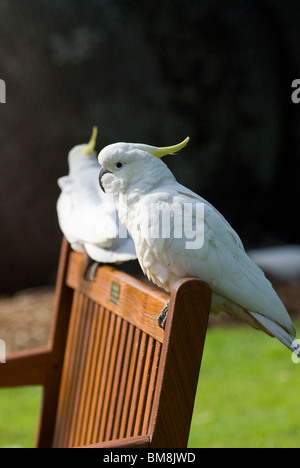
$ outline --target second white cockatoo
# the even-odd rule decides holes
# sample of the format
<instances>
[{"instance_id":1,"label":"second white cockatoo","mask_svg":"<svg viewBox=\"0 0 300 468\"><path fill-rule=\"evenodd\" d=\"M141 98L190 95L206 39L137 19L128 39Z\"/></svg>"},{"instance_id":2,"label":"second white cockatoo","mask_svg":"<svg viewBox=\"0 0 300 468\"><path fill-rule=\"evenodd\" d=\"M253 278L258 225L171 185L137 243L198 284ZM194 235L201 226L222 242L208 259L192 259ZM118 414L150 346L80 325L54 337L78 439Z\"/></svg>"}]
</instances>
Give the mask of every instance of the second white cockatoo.
<instances>
[{"instance_id":1,"label":"second white cockatoo","mask_svg":"<svg viewBox=\"0 0 300 468\"><path fill-rule=\"evenodd\" d=\"M220 213L209 203L201 197L176 181L175 177L161 159L164 155L176 153L188 143L188 138L181 143L170 147L160 148L144 144L116 143L105 147L99 154L98 160L102 168L100 175L100 185L106 193L117 194L116 203L121 221L125 224L134 241L139 262L145 275L158 286L169 292L176 281L185 277L197 277L207 282L212 290L211 312L225 311L244 320L254 327L276 337L294 353L298 353L298 345L295 339L296 333L288 312L262 271L248 256L238 235ZM168 303L159 318L159 325L164 326Z\"/></svg>"},{"instance_id":2,"label":"second white cockatoo","mask_svg":"<svg viewBox=\"0 0 300 468\"><path fill-rule=\"evenodd\" d=\"M98 162L95 147L98 128L94 127L90 143L75 146L68 154L69 174L58 179L58 184L61 190L57 203L57 212L59 225L64 235L75 251L87 253L88 258L97 263L119 263L136 259L135 247L132 238L127 235L126 227L120 223L116 209L115 196L111 194L104 194L100 188L98 180L101 167ZM123 230L121 239L118 233Z\"/></svg>"}]
</instances>

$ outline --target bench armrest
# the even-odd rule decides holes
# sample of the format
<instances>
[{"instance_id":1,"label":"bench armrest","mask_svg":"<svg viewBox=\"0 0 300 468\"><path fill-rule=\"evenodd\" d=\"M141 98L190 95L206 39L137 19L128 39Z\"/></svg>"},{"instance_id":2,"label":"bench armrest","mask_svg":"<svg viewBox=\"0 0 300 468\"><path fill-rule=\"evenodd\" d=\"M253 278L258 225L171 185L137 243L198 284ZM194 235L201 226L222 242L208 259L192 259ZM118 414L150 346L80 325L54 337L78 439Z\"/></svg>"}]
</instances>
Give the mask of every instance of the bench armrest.
<instances>
[{"instance_id":1,"label":"bench armrest","mask_svg":"<svg viewBox=\"0 0 300 468\"><path fill-rule=\"evenodd\" d=\"M9 354L6 358L6 363L0 363L0 388L7 387L11 387L27 385L44 385L46 373L50 360L51 350L47 347L42 347L40 348L36 348L24 351L20 351Z\"/></svg>"}]
</instances>

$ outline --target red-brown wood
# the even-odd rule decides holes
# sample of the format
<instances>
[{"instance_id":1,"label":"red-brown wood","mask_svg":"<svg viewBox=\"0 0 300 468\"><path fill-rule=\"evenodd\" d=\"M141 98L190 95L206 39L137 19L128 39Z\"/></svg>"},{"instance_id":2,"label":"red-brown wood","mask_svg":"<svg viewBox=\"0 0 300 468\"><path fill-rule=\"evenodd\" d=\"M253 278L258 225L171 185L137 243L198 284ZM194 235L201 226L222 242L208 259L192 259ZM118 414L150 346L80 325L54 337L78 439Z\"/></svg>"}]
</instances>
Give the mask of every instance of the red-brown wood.
<instances>
[{"instance_id":1,"label":"red-brown wood","mask_svg":"<svg viewBox=\"0 0 300 468\"><path fill-rule=\"evenodd\" d=\"M61 250L57 276L55 298L52 326L48 345L51 350L45 377L42 406L40 417L39 428L37 436L37 446L41 448L46 447L51 447L52 443L59 393L60 383L66 343L73 291L66 285L66 277L68 266L69 253L71 249L66 239L63 239Z\"/></svg>"},{"instance_id":2,"label":"red-brown wood","mask_svg":"<svg viewBox=\"0 0 300 468\"><path fill-rule=\"evenodd\" d=\"M211 291L208 285L199 279L184 279L177 282L171 294L165 337L162 349L162 358L160 362L156 395L152 410L152 414L149 431L151 439L151 446L166 448L183 448L187 446L189 432L202 356L207 326L211 300Z\"/></svg>"},{"instance_id":3,"label":"red-brown wood","mask_svg":"<svg viewBox=\"0 0 300 468\"><path fill-rule=\"evenodd\" d=\"M6 364L0 367L0 386L31 384L40 384L44 386L44 396L37 447L87 447L91 448L118 447L185 447L187 443L210 306L211 293L208 285L197 279L185 279L178 282L172 290L165 333L157 326L157 317L169 296L107 265L99 268L95 281L86 281L82 275L85 265L83 255L71 251L65 239L62 246L57 280L53 327L48 347L11 357Z\"/></svg>"},{"instance_id":4,"label":"red-brown wood","mask_svg":"<svg viewBox=\"0 0 300 468\"><path fill-rule=\"evenodd\" d=\"M150 439L149 435L143 435L141 436L131 437L120 439L118 439L106 442L92 444L78 447L79 448L116 448L114 449L123 448L150 448Z\"/></svg>"},{"instance_id":5,"label":"red-brown wood","mask_svg":"<svg viewBox=\"0 0 300 468\"><path fill-rule=\"evenodd\" d=\"M16 352L8 355L6 359L6 363L0 365L0 387L10 387L28 385L45 385L46 374L51 352L48 347L43 347L30 350Z\"/></svg>"},{"instance_id":6,"label":"red-brown wood","mask_svg":"<svg viewBox=\"0 0 300 468\"><path fill-rule=\"evenodd\" d=\"M95 302L131 323L156 339L162 342L165 334L157 324L157 317L168 298L167 294L161 292L149 286L121 271L119 271L109 266L104 266L100 268L94 281L86 281L83 277L82 273L85 266L84 256L73 251L70 255L69 268L67 278L67 285L72 288L80 291ZM120 284L120 292L119 303L116 304L110 300L112 282Z\"/></svg>"}]
</instances>

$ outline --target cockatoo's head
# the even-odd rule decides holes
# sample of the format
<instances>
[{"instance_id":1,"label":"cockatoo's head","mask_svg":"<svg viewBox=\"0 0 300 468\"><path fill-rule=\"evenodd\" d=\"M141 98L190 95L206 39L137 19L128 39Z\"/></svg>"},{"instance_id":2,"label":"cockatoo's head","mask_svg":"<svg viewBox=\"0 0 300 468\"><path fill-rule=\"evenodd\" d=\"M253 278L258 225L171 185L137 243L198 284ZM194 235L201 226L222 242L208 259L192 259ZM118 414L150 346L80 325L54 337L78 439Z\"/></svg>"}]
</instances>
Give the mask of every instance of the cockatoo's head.
<instances>
[{"instance_id":1,"label":"cockatoo's head","mask_svg":"<svg viewBox=\"0 0 300 468\"><path fill-rule=\"evenodd\" d=\"M175 180L173 175L167 166L159 159L168 154L172 154L183 148L189 142L188 136L183 142L173 146L160 148L144 144L124 143L116 143L108 146L101 150L98 157L99 164L102 166L99 177L100 186L104 192L117 194L135 190L144 191L148 191L158 186L162 181Z\"/></svg>"},{"instance_id":2,"label":"cockatoo's head","mask_svg":"<svg viewBox=\"0 0 300 468\"><path fill-rule=\"evenodd\" d=\"M98 130L96 126L94 126L91 138L89 142L90 143L78 145L72 148L68 156L69 171L70 173L80 169L81 167L85 166L89 159L91 160L95 160L97 156L95 149L96 141Z\"/></svg>"}]
</instances>

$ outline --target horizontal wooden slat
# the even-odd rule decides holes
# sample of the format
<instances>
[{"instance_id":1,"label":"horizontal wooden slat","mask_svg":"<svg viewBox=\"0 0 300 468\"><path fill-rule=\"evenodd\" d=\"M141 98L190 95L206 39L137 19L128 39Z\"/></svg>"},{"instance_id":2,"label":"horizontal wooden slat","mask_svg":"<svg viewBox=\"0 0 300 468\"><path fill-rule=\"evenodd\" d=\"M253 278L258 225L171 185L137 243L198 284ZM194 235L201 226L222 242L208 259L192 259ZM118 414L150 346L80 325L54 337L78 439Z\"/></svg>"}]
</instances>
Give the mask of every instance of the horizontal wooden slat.
<instances>
[{"instance_id":1,"label":"horizontal wooden slat","mask_svg":"<svg viewBox=\"0 0 300 468\"><path fill-rule=\"evenodd\" d=\"M116 440L99 443L92 444L84 446L80 446L76 448L149 448L150 446L150 439L149 435L142 435L140 436L130 437Z\"/></svg>"},{"instance_id":2,"label":"horizontal wooden slat","mask_svg":"<svg viewBox=\"0 0 300 468\"><path fill-rule=\"evenodd\" d=\"M162 308L168 299L168 295L153 288L132 277L125 273L108 266L103 266L98 269L97 275L94 281L85 280L82 274L85 266L84 257L76 252L72 252L70 256L69 268L67 278L67 285L72 288L78 290L97 303L101 305L140 329L158 341L163 342L164 333L157 323L157 318ZM120 293L117 305L111 299L111 291L113 283L117 283L120 287Z\"/></svg>"},{"instance_id":3,"label":"horizontal wooden slat","mask_svg":"<svg viewBox=\"0 0 300 468\"><path fill-rule=\"evenodd\" d=\"M42 348L37 348L30 350L16 352L7 356L6 363L0 365L0 387L22 386L27 385L44 385L46 374L50 360L51 352L46 346Z\"/></svg>"}]
</instances>

